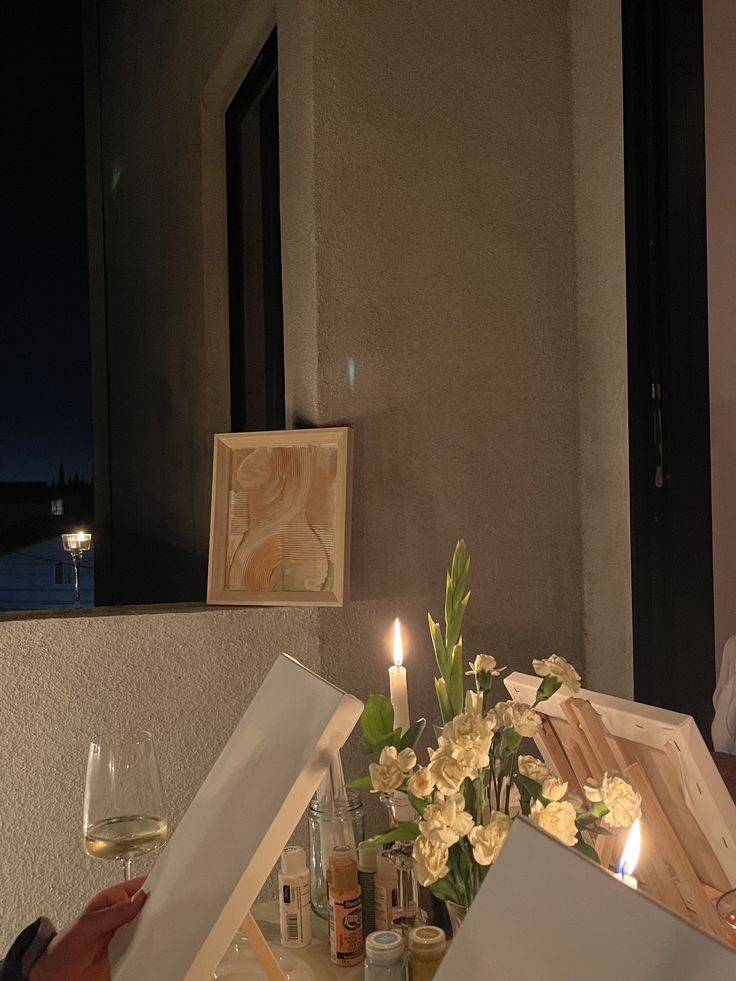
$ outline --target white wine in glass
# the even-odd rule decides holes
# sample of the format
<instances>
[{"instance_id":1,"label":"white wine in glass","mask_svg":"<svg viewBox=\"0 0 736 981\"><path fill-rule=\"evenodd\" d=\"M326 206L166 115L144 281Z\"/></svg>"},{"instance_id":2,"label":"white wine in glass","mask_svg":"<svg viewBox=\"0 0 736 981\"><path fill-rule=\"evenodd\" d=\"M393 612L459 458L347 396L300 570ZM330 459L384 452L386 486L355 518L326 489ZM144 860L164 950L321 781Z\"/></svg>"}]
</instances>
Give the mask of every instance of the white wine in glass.
<instances>
[{"instance_id":1,"label":"white wine in glass","mask_svg":"<svg viewBox=\"0 0 736 981\"><path fill-rule=\"evenodd\" d=\"M168 838L168 826L158 764L151 734L144 730L114 732L90 743L87 767L84 806L84 848L93 857L123 862L125 880L131 879L131 859L160 848Z\"/></svg>"}]
</instances>

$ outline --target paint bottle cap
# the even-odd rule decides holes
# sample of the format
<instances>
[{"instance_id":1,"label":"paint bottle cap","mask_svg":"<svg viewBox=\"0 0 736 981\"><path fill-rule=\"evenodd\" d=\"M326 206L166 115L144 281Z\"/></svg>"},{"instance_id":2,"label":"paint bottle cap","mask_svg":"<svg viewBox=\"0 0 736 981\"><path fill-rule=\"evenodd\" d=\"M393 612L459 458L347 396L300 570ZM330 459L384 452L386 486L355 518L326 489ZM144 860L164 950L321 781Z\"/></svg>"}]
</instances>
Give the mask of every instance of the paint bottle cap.
<instances>
[{"instance_id":1,"label":"paint bottle cap","mask_svg":"<svg viewBox=\"0 0 736 981\"><path fill-rule=\"evenodd\" d=\"M447 943L445 933L441 928L434 926L422 926L412 928L409 932L409 948L411 952L420 954L432 955L436 955L444 951Z\"/></svg>"},{"instance_id":2,"label":"paint bottle cap","mask_svg":"<svg viewBox=\"0 0 736 981\"><path fill-rule=\"evenodd\" d=\"M281 860L281 874L288 876L299 876L305 874L307 871L305 850L300 846L289 846L282 851Z\"/></svg>"},{"instance_id":3,"label":"paint bottle cap","mask_svg":"<svg viewBox=\"0 0 736 981\"><path fill-rule=\"evenodd\" d=\"M382 850L382 846L368 841L358 843L358 867L360 871L376 873L378 857Z\"/></svg>"},{"instance_id":4,"label":"paint bottle cap","mask_svg":"<svg viewBox=\"0 0 736 981\"><path fill-rule=\"evenodd\" d=\"M332 876L331 887L333 892L338 893L350 891L358 888L357 866L356 862L350 857L336 857L331 864L331 870Z\"/></svg>"},{"instance_id":5,"label":"paint bottle cap","mask_svg":"<svg viewBox=\"0 0 736 981\"><path fill-rule=\"evenodd\" d=\"M391 930L375 931L367 936L365 943L366 947L366 954L370 961L376 964L388 965L400 962L404 954L404 939L398 932Z\"/></svg>"}]
</instances>

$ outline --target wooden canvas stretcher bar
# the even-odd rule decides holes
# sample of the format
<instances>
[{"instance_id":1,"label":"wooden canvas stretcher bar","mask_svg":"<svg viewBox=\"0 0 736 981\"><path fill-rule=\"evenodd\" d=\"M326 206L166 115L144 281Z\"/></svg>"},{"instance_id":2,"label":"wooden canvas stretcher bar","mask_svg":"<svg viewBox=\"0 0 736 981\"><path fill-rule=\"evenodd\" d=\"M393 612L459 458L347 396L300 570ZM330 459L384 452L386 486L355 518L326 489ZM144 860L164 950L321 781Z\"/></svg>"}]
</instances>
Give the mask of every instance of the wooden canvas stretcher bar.
<instances>
[{"instance_id":1,"label":"wooden canvas stretcher bar","mask_svg":"<svg viewBox=\"0 0 736 981\"><path fill-rule=\"evenodd\" d=\"M721 938L721 928L713 900L736 883L736 810L690 718L586 691L576 697L566 697L561 693L537 707L543 718L538 744L547 762L578 794L588 779L600 782L606 772L621 772L642 796L642 853L637 872L640 890L711 934ZM629 832L620 830L609 836L597 835L594 844L605 869L617 864ZM540 679L511 674L506 684L513 696L531 702Z\"/></svg>"}]
</instances>

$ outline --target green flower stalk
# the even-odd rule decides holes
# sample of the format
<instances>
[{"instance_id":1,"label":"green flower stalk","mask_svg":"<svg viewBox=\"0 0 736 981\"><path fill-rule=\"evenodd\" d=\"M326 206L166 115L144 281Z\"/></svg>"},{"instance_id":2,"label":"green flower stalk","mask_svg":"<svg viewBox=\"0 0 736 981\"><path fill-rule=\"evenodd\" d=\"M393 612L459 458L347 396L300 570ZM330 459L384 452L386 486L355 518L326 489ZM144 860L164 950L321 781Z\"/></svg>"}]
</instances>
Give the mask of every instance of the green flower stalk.
<instances>
[{"instance_id":1,"label":"green flower stalk","mask_svg":"<svg viewBox=\"0 0 736 981\"><path fill-rule=\"evenodd\" d=\"M433 620L431 613L428 614L429 628L440 676L434 680L440 710L443 722L447 723L463 711L464 689L462 622L471 594L466 588L470 565L470 560L465 542L461 538L455 547L451 567L446 579L445 612L445 626L444 637L439 623Z\"/></svg>"}]
</instances>

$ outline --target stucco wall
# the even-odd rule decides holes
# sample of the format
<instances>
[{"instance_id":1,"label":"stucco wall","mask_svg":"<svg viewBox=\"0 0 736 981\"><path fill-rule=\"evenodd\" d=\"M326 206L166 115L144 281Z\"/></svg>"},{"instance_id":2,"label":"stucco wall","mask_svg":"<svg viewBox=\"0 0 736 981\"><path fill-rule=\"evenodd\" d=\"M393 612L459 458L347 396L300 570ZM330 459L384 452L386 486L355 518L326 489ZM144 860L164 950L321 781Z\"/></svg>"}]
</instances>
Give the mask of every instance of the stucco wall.
<instances>
[{"instance_id":1,"label":"stucco wall","mask_svg":"<svg viewBox=\"0 0 736 981\"><path fill-rule=\"evenodd\" d=\"M736 633L736 459L736 283L732 274L736 251L736 197L733 192L733 177L736 166L736 124L732 105L736 75L733 54L736 43L736 8L730 0L703 0L704 41L706 169L708 256L708 301L710 380L710 414L714 588L716 662L719 666L725 642Z\"/></svg>"},{"instance_id":2,"label":"stucco wall","mask_svg":"<svg viewBox=\"0 0 736 981\"><path fill-rule=\"evenodd\" d=\"M633 698L633 659L629 501L626 288L625 248L621 16L620 3L609 0L570 0L570 13L574 135L577 317L579 344L580 505L587 682L592 689Z\"/></svg>"},{"instance_id":3,"label":"stucco wall","mask_svg":"<svg viewBox=\"0 0 736 981\"><path fill-rule=\"evenodd\" d=\"M142 727L154 732L160 760L163 783L175 826L277 655L285 650L313 669L320 669L314 611L262 609L34 620L0 623L0 690L3 694L2 738L0 742L0 833L6 844L0 866L0 950L4 950L21 927L43 912L63 925L97 891L121 877L110 864L86 857L82 849L82 815L87 748L90 738L111 728ZM144 860L136 865L145 872Z\"/></svg>"}]
</instances>

